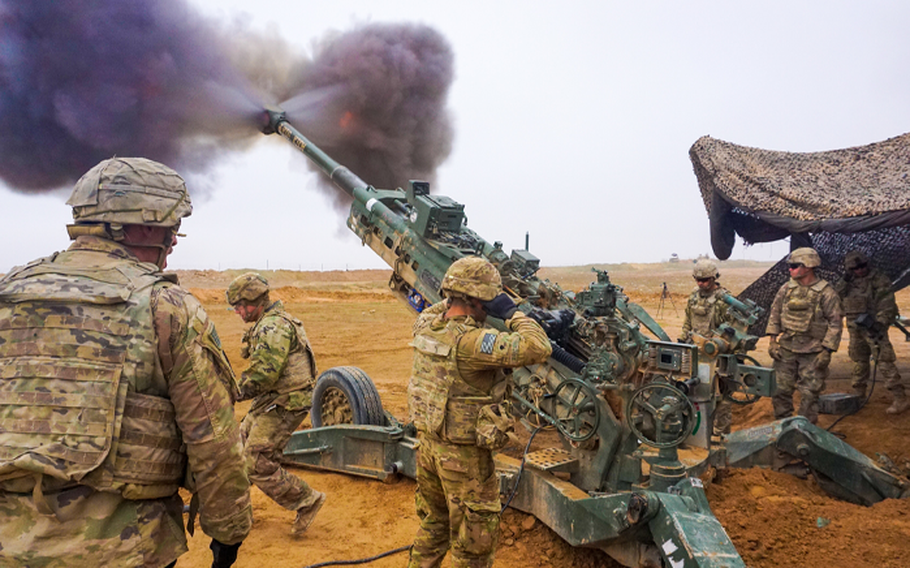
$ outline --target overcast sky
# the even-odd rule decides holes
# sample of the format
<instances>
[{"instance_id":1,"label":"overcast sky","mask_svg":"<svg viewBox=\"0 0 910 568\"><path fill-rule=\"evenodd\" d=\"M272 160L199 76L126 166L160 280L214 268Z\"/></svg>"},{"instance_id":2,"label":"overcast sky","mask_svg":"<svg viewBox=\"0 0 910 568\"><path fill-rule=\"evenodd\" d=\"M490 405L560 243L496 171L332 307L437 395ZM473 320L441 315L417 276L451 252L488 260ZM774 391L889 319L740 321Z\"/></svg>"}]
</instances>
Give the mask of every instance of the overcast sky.
<instances>
[{"instance_id":1,"label":"overcast sky","mask_svg":"<svg viewBox=\"0 0 910 568\"><path fill-rule=\"evenodd\" d=\"M363 22L413 22L431 25L449 40L455 56L455 79L448 99L455 126L454 151L440 169L434 191L465 204L469 225L488 241L503 240L506 250L523 247L526 232L530 232L530 250L548 266L598 263L662 261L675 253L684 259L711 252L707 217L688 155L689 147L704 134L739 144L783 151L818 151L868 144L910 131L910 3L837 1L687 2L390 1L191 0L190 4L207 16L225 20L243 18L254 29L276 33L303 52L330 30L345 31ZM214 189L206 200L196 196L194 214L182 224L186 234L170 259L170 268L335 269L386 266L350 234L303 164L306 158L282 138L264 136L251 149L218 163L200 182ZM24 195L2 188L0 271L69 246L64 225L71 220L66 189L43 196ZM777 259L787 252L786 243L745 248L738 242L731 258Z\"/></svg>"}]
</instances>

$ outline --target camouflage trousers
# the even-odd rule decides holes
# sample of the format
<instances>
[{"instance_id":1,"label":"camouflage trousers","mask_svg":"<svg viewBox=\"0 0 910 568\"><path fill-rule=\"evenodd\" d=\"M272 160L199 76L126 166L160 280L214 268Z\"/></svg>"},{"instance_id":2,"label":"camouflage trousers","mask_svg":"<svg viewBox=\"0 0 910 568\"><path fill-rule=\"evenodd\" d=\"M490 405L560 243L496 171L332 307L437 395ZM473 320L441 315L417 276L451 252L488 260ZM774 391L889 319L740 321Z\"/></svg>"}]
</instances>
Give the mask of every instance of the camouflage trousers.
<instances>
[{"instance_id":1,"label":"camouflage trousers","mask_svg":"<svg viewBox=\"0 0 910 568\"><path fill-rule=\"evenodd\" d=\"M870 360L874 352L874 343L864 331L858 329L854 326L848 326L849 334L849 340L848 355L853 363L852 386L858 389L866 389L870 378L872 366ZM878 359L877 379L883 380L886 389L892 392L903 392L907 386L903 384L895 363L896 355L887 334L880 343L880 351Z\"/></svg>"},{"instance_id":2,"label":"camouflage trousers","mask_svg":"<svg viewBox=\"0 0 910 568\"><path fill-rule=\"evenodd\" d=\"M295 511L314 502L316 498L314 492L306 482L283 468L280 461L284 449L293 433L299 426L309 412L309 408L297 410L288 410L280 406L274 405L262 410L251 409L241 422L241 434L244 445L244 454L250 481L279 505L289 510Z\"/></svg>"},{"instance_id":3,"label":"camouflage trousers","mask_svg":"<svg viewBox=\"0 0 910 568\"><path fill-rule=\"evenodd\" d=\"M499 536L500 509L499 484L491 452L471 445L454 445L420 434L417 461L417 474L416 509L420 523L410 555L408 568L438 568L451 544L452 549L451 568L488 568L492 565Z\"/></svg>"},{"instance_id":4,"label":"camouflage trousers","mask_svg":"<svg viewBox=\"0 0 910 568\"><path fill-rule=\"evenodd\" d=\"M730 433L732 428L732 402L722 397L718 401L713 420L713 433L717 436Z\"/></svg>"},{"instance_id":5,"label":"camouflage trousers","mask_svg":"<svg viewBox=\"0 0 910 568\"><path fill-rule=\"evenodd\" d=\"M76 566L161 568L170 564L187 550L183 521L183 503L179 495L161 499L127 500L117 493L98 492L86 486L78 486L73 488L45 494L44 500L54 514L45 516L37 507L31 493L0 492L0 567L67 568Z\"/></svg>"},{"instance_id":6,"label":"camouflage trousers","mask_svg":"<svg viewBox=\"0 0 910 568\"><path fill-rule=\"evenodd\" d=\"M772 399L775 419L782 419L792 416L794 411L793 396L794 391L798 390L800 394L800 399L799 415L804 416L813 424L817 423L818 415L818 397L824 391L826 379L828 375L828 363L821 364L818 360L820 353L795 353L781 346L780 353L780 360L775 360L773 366L776 373L777 389Z\"/></svg>"}]
</instances>

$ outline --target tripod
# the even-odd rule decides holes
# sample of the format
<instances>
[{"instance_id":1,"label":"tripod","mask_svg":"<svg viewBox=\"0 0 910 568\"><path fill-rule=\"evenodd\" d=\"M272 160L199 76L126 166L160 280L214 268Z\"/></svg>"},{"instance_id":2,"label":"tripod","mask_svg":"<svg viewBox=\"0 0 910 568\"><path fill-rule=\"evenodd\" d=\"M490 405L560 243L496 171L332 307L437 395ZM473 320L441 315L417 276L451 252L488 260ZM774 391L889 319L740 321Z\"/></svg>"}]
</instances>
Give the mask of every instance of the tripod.
<instances>
[{"instance_id":1,"label":"tripod","mask_svg":"<svg viewBox=\"0 0 910 568\"><path fill-rule=\"evenodd\" d=\"M659 318L663 309L665 305L665 301L668 300L673 308L676 315L678 318L678 311L676 307L671 294L665 281L662 284L662 291L660 299L659 306L657 312L657 317Z\"/></svg>"}]
</instances>

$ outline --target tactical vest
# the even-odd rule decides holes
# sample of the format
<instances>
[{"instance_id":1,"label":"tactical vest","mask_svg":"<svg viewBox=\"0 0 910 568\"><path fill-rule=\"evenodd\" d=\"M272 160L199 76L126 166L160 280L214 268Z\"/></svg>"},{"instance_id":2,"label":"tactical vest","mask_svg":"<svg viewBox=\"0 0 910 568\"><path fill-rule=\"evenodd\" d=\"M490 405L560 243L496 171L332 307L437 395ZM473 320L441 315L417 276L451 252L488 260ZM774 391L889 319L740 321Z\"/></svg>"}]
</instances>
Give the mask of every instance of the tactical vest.
<instances>
[{"instance_id":1,"label":"tactical vest","mask_svg":"<svg viewBox=\"0 0 910 568\"><path fill-rule=\"evenodd\" d=\"M0 430L4 435L4 445L0 449L0 481L22 488L22 478L48 476L52 486L86 485L100 491L117 491L129 499L159 498L175 493L185 477L186 456L172 403L165 397L132 392L134 385L163 384L150 305L152 286L164 279L154 266L109 258L106 254L89 251L73 251L38 260L0 281ZM58 262L62 256L70 262ZM160 381L150 380L156 374Z\"/></svg>"},{"instance_id":2,"label":"tactical vest","mask_svg":"<svg viewBox=\"0 0 910 568\"><path fill-rule=\"evenodd\" d=\"M412 376L408 386L409 417L419 431L454 444L476 445L476 423L481 407L493 403L492 397L467 383L460 375L456 359L457 346L460 338L470 329L462 323L450 320L444 327L436 329L430 325L417 334L411 344L415 349L414 366Z\"/></svg>"},{"instance_id":3,"label":"tactical vest","mask_svg":"<svg viewBox=\"0 0 910 568\"><path fill-rule=\"evenodd\" d=\"M827 332L827 323L821 311L820 299L823 290L829 285L827 281L819 280L811 286L806 287L791 279L788 283L786 292L783 299L781 315L781 325L783 330L796 334L807 334L814 339L824 339Z\"/></svg>"},{"instance_id":4,"label":"tactical vest","mask_svg":"<svg viewBox=\"0 0 910 568\"><path fill-rule=\"evenodd\" d=\"M714 328L715 312L723 290L718 289L713 291L706 297L701 295L698 290L692 293L688 302L690 308L691 318L691 327L693 332L704 337L710 337Z\"/></svg>"},{"instance_id":5,"label":"tactical vest","mask_svg":"<svg viewBox=\"0 0 910 568\"><path fill-rule=\"evenodd\" d=\"M854 319L859 315L870 311L873 291L871 278L865 278L861 280L855 278L847 286L846 294L842 298L842 306L845 314L849 319Z\"/></svg>"},{"instance_id":6,"label":"tactical vest","mask_svg":"<svg viewBox=\"0 0 910 568\"><path fill-rule=\"evenodd\" d=\"M314 354L306 337L303 323L282 309L267 313L257 324L257 328L268 317L278 317L290 323L295 328L297 343L297 348L292 350L288 355L286 366L275 388L275 392L279 394L285 394L304 389L313 387L316 381L317 371Z\"/></svg>"}]
</instances>

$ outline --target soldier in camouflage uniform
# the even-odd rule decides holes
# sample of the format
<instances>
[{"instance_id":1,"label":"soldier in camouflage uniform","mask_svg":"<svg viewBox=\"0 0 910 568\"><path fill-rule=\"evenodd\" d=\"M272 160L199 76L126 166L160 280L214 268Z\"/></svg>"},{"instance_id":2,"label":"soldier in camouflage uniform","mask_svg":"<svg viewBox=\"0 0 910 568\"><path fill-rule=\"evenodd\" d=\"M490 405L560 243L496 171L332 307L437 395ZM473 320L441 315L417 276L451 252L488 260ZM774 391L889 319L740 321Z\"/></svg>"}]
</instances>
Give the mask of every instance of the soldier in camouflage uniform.
<instances>
[{"instance_id":1,"label":"soldier in camouflage uniform","mask_svg":"<svg viewBox=\"0 0 910 568\"><path fill-rule=\"evenodd\" d=\"M499 534L500 503L498 477L495 472L492 451L503 448L511 432L512 420L503 401L505 383L503 370L545 362L551 353L550 341L540 326L517 309L509 296L503 293L500 274L488 261L477 257L466 257L454 262L446 273L441 288L447 299L425 310L415 324L413 346L415 350L413 373L408 388L409 414L418 431L417 481L416 504L420 525L410 555L409 568L439 567L450 545L453 550L451 564L453 568L491 567ZM482 326L488 314L503 320L510 331L500 332Z\"/></svg>"},{"instance_id":2,"label":"soldier in camouflage uniform","mask_svg":"<svg viewBox=\"0 0 910 568\"><path fill-rule=\"evenodd\" d=\"M242 356L250 361L249 368L242 373L240 400L254 399L251 408L240 424L250 480L269 497L284 508L298 512L291 533L299 537L306 531L325 501L326 495L313 489L303 480L284 469L280 463L282 453L291 436L310 411L317 372L315 360L301 321L289 314L280 301L270 302L268 283L260 274L247 273L235 278L226 292L227 300L244 321L253 324L243 336Z\"/></svg>"},{"instance_id":3,"label":"soldier in camouflage uniform","mask_svg":"<svg viewBox=\"0 0 910 568\"><path fill-rule=\"evenodd\" d=\"M700 259L693 269L693 277L698 285L689 296L679 341L683 343L690 341L692 333L707 338L712 337L714 331L724 323L733 325L737 322L728 315L728 305L723 300L723 296L730 293L716 281L720 276L716 266L711 260ZM732 403L721 396L715 409L713 430L715 435L730 434L732 425Z\"/></svg>"},{"instance_id":4,"label":"soldier in camouflage uniform","mask_svg":"<svg viewBox=\"0 0 910 568\"><path fill-rule=\"evenodd\" d=\"M74 243L67 250L13 269L0 283L0 511L0 566L170 567L187 548L179 486L187 487L195 496L202 529L210 538L216 568L231 566L252 522L248 480L242 462L242 445L232 406L237 386L213 325L198 301L176 283L175 276L161 273L175 244L180 222L192 209L183 179L167 166L141 158L115 158L98 163L77 182L69 201L75 222L67 228Z\"/></svg>"},{"instance_id":5,"label":"soldier in camouflage uniform","mask_svg":"<svg viewBox=\"0 0 910 568\"><path fill-rule=\"evenodd\" d=\"M791 279L781 287L772 303L766 333L770 337L769 354L774 360L778 389L772 400L776 420L793 415L793 392L798 389L801 396L799 414L816 424L818 416L818 398L824 389L832 353L839 347L842 331L842 310L840 300L832 285L815 275L814 269L821 265L821 259L815 249L804 247L792 251L787 260Z\"/></svg>"},{"instance_id":6,"label":"soldier in camouflage uniform","mask_svg":"<svg viewBox=\"0 0 910 568\"><path fill-rule=\"evenodd\" d=\"M861 250L848 252L844 259L845 275L834 285L842 302L850 337L848 353L854 364L852 389L857 396L865 397L871 369L870 360L875 349L879 350L877 359L878 369L885 381L885 385L895 399L886 412L890 414L898 414L910 407L910 402L895 364L896 356L888 336L888 330L898 313L891 281L884 273L871 266L868 258ZM867 313L874 322L873 329L865 329L857 325L857 317Z\"/></svg>"}]
</instances>

